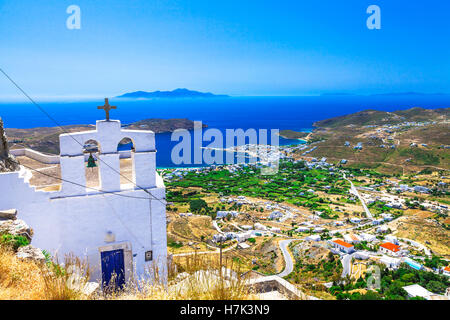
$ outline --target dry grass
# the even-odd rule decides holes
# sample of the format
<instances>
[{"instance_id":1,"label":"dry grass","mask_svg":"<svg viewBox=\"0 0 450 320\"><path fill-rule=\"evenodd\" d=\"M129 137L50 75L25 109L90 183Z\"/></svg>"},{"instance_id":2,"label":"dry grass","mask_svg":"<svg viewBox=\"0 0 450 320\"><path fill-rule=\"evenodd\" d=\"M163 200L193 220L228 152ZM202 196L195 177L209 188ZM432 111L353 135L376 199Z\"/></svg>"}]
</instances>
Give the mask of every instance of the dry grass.
<instances>
[{"instance_id":1,"label":"dry grass","mask_svg":"<svg viewBox=\"0 0 450 320\"><path fill-rule=\"evenodd\" d=\"M21 260L17 258L12 250L0 245L0 300L26 300L45 299L45 285L41 275L41 267L34 262Z\"/></svg>"},{"instance_id":2,"label":"dry grass","mask_svg":"<svg viewBox=\"0 0 450 320\"><path fill-rule=\"evenodd\" d=\"M234 264L232 259L224 259L222 270L220 267L220 262L217 255L210 256L202 255L192 255L184 257L176 264L171 264L168 271L169 279L168 283L164 284L157 278L153 281L149 280L151 277L135 282L127 283L124 289L100 298L110 299L157 300L235 300L258 299L247 286L247 276L242 276L240 272L239 267ZM155 269L147 271L152 275L159 274L159 270Z\"/></svg>"},{"instance_id":3,"label":"dry grass","mask_svg":"<svg viewBox=\"0 0 450 320\"><path fill-rule=\"evenodd\" d=\"M426 245L436 254L448 259L450 256L450 232L436 222L430 219L431 213L418 210L407 210L404 216L390 223L389 227L393 230L393 234L399 237L411 239Z\"/></svg>"},{"instance_id":4,"label":"dry grass","mask_svg":"<svg viewBox=\"0 0 450 320\"><path fill-rule=\"evenodd\" d=\"M87 262L73 255L67 255L64 260L64 267L61 267L57 260L47 266L42 267L41 274L45 287L45 295L47 300L74 300L85 299L89 298L83 293L83 290L87 284L90 276L90 271Z\"/></svg>"},{"instance_id":5,"label":"dry grass","mask_svg":"<svg viewBox=\"0 0 450 320\"><path fill-rule=\"evenodd\" d=\"M67 256L64 260L65 269L56 264L38 263L34 261L18 259L11 249L4 246L0 246L0 300L63 300L86 299L87 297L80 290L86 283L89 275L88 266L79 259L73 256Z\"/></svg>"},{"instance_id":6,"label":"dry grass","mask_svg":"<svg viewBox=\"0 0 450 320\"><path fill-rule=\"evenodd\" d=\"M52 263L41 263L19 259L12 250L0 246L0 300L82 300L87 299L104 300L177 300L181 299L198 300L233 300L258 299L247 286L247 276L242 276L239 267L231 259L223 258L223 265L221 269L218 255L194 255L181 258L179 262L169 264L167 272L169 281L165 284L159 276L161 273L156 266L148 270L149 277L136 281L129 281L122 290L109 290L107 294L97 291L89 296L83 293L89 277L89 266L83 261L72 255L66 256L62 267L56 260Z\"/></svg>"}]
</instances>

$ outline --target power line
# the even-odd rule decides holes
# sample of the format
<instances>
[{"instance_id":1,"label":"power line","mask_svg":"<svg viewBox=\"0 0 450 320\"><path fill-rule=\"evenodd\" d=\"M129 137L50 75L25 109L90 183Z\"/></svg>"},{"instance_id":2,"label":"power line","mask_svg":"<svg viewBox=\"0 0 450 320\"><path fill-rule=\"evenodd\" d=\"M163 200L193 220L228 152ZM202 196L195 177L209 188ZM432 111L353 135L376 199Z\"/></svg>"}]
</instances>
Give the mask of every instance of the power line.
<instances>
[{"instance_id":1,"label":"power line","mask_svg":"<svg viewBox=\"0 0 450 320\"><path fill-rule=\"evenodd\" d=\"M149 198L145 197L138 197L126 195L118 193L117 192L119 191L106 191L92 187L85 186L81 184L65 179L49 174L43 172L28 166L22 164L16 161L11 160L11 159L0 156L0 159L5 160L11 161L18 165L22 166L30 170L31 170L48 177L69 183L85 188L90 189L104 193L120 196L130 198L149 200Z\"/></svg>"},{"instance_id":2,"label":"power line","mask_svg":"<svg viewBox=\"0 0 450 320\"><path fill-rule=\"evenodd\" d=\"M76 142L82 147L85 147L68 132L47 112L26 93L2 68L0 68L0 70L10 82L30 100L32 104L33 104L43 113L59 127L63 132L67 134ZM108 164L105 162L99 157L98 156L98 160L104 164L112 170L129 181L134 185L148 194L154 199L159 201L163 204L166 204L154 196L147 190L141 187L127 177L123 175Z\"/></svg>"},{"instance_id":3,"label":"power line","mask_svg":"<svg viewBox=\"0 0 450 320\"><path fill-rule=\"evenodd\" d=\"M100 194L103 198L105 202L111 209L111 210L116 217L119 221L124 227L135 239L139 245L143 248L144 248L143 244L140 242L138 238L122 220L112 205L106 200L109 200L105 197L105 193L124 197L131 198L147 200L152 200L148 198L129 196L113 192L110 192L101 190L91 187L84 186L80 184L67 180L48 174L46 174L36 169L23 165L18 162L11 159L7 159L13 162L26 168L32 170L49 177L77 185L83 187L84 187L102 192ZM0 156L0 160L1 159L5 160L6 158ZM150 204L150 211L151 209L151 202ZM152 242L152 246L153 248L153 244Z\"/></svg>"}]
</instances>

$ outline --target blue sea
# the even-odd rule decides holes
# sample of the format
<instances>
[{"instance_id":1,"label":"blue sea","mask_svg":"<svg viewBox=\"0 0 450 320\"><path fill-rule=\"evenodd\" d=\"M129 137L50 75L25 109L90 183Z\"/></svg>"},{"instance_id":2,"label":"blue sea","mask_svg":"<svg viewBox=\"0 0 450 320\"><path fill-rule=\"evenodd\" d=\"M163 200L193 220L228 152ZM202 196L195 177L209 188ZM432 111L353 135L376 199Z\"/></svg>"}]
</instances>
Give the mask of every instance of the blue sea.
<instances>
[{"instance_id":1,"label":"blue sea","mask_svg":"<svg viewBox=\"0 0 450 320\"><path fill-rule=\"evenodd\" d=\"M195 99L168 99L130 100L114 98L110 99L110 104L115 105L119 108L111 111L111 119L119 119L124 124L148 118L186 118L193 120L201 121L210 128L217 128L223 132L227 129L289 129L299 131L309 131L313 129L312 123L316 121L369 109L388 111L407 109L412 107L435 108L450 107L450 95L434 95L406 94L404 95L374 95L370 96L346 95L311 96L289 97L238 97ZM95 124L95 120L104 119L104 112L96 109L98 105L103 105L103 100L96 101L44 102L37 101L46 112L61 125L78 124ZM0 102L0 113L6 128L25 128L54 126L56 124L31 103L12 103ZM168 167L179 166L171 162L171 149L179 142L171 141L171 133L156 134L157 160L157 167ZM302 141L279 138L280 145L298 144ZM205 142L203 146L207 146L210 142Z\"/></svg>"}]
</instances>

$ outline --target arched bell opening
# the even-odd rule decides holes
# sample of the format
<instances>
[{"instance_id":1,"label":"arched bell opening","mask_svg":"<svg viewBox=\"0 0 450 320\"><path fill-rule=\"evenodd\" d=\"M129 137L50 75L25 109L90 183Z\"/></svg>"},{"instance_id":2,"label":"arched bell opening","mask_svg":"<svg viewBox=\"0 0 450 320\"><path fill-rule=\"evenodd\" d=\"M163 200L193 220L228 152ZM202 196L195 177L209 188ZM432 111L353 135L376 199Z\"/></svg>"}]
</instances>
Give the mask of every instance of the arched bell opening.
<instances>
[{"instance_id":1,"label":"arched bell opening","mask_svg":"<svg viewBox=\"0 0 450 320\"><path fill-rule=\"evenodd\" d=\"M99 164L99 156L101 152L100 144L96 140L90 139L84 143L83 148L83 152L85 159L85 169L86 185L87 191L93 191L93 189L101 190L101 184Z\"/></svg>"},{"instance_id":2,"label":"arched bell opening","mask_svg":"<svg viewBox=\"0 0 450 320\"><path fill-rule=\"evenodd\" d=\"M134 186L136 182L135 173L135 165L133 161L133 155L135 151L135 145L133 140L129 137L125 137L118 142L117 150L120 158L120 181L121 187L126 187L127 185Z\"/></svg>"}]
</instances>

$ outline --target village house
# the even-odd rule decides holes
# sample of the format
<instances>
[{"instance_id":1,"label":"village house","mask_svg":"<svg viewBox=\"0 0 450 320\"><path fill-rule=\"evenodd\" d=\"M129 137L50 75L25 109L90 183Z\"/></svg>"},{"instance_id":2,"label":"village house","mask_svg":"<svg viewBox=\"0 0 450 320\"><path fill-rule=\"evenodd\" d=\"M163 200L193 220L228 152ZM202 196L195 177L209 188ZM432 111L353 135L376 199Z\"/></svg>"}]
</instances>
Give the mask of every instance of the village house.
<instances>
[{"instance_id":1,"label":"village house","mask_svg":"<svg viewBox=\"0 0 450 320\"><path fill-rule=\"evenodd\" d=\"M379 262L385 265L386 265L386 267L394 269L399 267L401 263L401 259L391 257L387 256L382 256L379 260Z\"/></svg>"},{"instance_id":2,"label":"village house","mask_svg":"<svg viewBox=\"0 0 450 320\"><path fill-rule=\"evenodd\" d=\"M382 220L389 221L393 220L393 216L390 214L382 213L384 214L379 215L384 219Z\"/></svg>"},{"instance_id":3,"label":"village house","mask_svg":"<svg viewBox=\"0 0 450 320\"><path fill-rule=\"evenodd\" d=\"M388 227L387 225L384 225L379 227L376 229L377 234L378 233L387 233L389 228Z\"/></svg>"},{"instance_id":4,"label":"village house","mask_svg":"<svg viewBox=\"0 0 450 320\"><path fill-rule=\"evenodd\" d=\"M359 235L362 240L368 242L373 242L377 240L376 236L371 234L366 233L362 233Z\"/></svg>"},{"instance_id":5,"label":"village house","mask_svg":"<svg viewBox=\"0 0 450 320\"><path fill-rule=\"evenodd\" d=\"M296 232L308 232L310 229L307 227L298 227L296 230Z\"/></svg>"},{"instance_id":6,"label":"village house","mask_svg":"<svg viewBox=\"0 0 450 320\"><path fill-rule=\"evenodd\" d=\"M344 241L339 239L336 239L332 241L332 245L337 249L340 251L348 254L354 252L355 250L353 245Z\"/></svg>"},{"instance_id":7,"label":"village house","mask_svg":"<svg viewBox=\"0 0 450 320\"><path fill-rule=\"evenodd\" d=\"M345 241L349 243L359 243L361 241L360 237L356 236L358 235L352 234L346 234L343 236Z\"/></svg>"},{"instance_id":8,"label":"village house","mask_svg":"<svg viewBox=\"0 0 450 320\"><path fill-rule=\"evenodd\" d=\"M359 224L361 221L361 219L359 218L353 217L349 220L354 224Z\"/></svg>"},{"instance_id":9,"label":"village house","mask_svg":"<svg viewBox=\"0 0 450 320\"><path fill-rule=\"evenodd\" d=\"M373 220L372 221L372 225L378 225L383 223L384 221L384 219L375 219Z\"/></svg>"},{"instance_id":10,"label":"village house","mask_svg":"<svg viewBox=\"0 0 450 320\"><path fill-rule=\"evenodd\" d=\"M216 218L225 218L229 216L234 218L238 216L239 214L239 212L235 211L217 211Z\"/></svg>"},{"instance_id":11,"label":"village house","mask_svg":"<svg viewBox=\"0 0 450 320\"><path fill-rule=\"evenodd\" d=\"M267 227L259 223L255 223L254 226L255 230L263 230L263 231L267 230Z\"/></svg>"},{"instance_id":12,"label":"village house","mask_svg":"<svg viewBox=\"0 0 450 320\"><path fill-rule=\"evenodd\" d=\"M397 245L390 242L386 242L382 244L381 244L379 248L380 252L393 256L399 256L400 254L400 246Z\"/></svg>"},{"instance_id":13,"label":"village house","mask_svg":"<svg viewBox=\"0 0 450 320\"><path fill-rule=\"evenodd\" d=\"M271 212L268 218L272 220L275 220L283 217L283 213L279 211L275 211Z\"/></svg>"},{"instance_id":14,"label":"village house","mask_svg":"<svg viewBox=\"0 0 450 320\"><path fill-rule=\"evenodd\" d=\"M239 242L243 242L247 240L252 237L252 231L247 231L245 232L241 232L236 235L236 237Z\"/></svg>"},{"instance_id":15,"label":"village house","mask_svg":"<svg viewBox=\"0 0 450 320\"><path fill-rule=\"evenodd\" d=\"M421 286L417 284L412 284L414 285L404 286L403 288L407 293L409 298L416 297L420 297L430 301L430 296L436 295Z\"/></svg>"},{"instance_id":16,"label":"village house","mask_svg":"<svg viewBox=\"0 0 450 320\"><path fill-rule=\"evenodd\" d=\"M442 270L444 275L449 276L450 276L450 266L447 266L442 269L444 270Z\"/></svg>"},{"instance_id":17,"label":"village house","mask_svg":"<svg viewBox=\"0 0 450 320\"><path fill-rule=\"evenodd\" d=\"M321 240L321 236L319 235L311 235L307 237L306 236L305 240L310 241L319 241Z\"/></svg>"},{"instance_id":18,"label":"village house","mask_svg":"<svg viewBox=\"0 0 450 320\"><path fill-rule=\"evenodd\" d=\"M397 237L392 235L386 235L384 239L385 239L385 242L390 242L394 244L399 245L399 243Z\"/></svg>"},{"instance_id":19,"label":"village house","mask_svg":"<svg viewBox=\"0 0 450 320\"><path fill-rule=\"evenodd\" d=\"M223 242L227 240L227 236L225 234L217 233L219 234L214 234L213 237L213 241L216 243Z\"/></svg>"}]
</instances>

